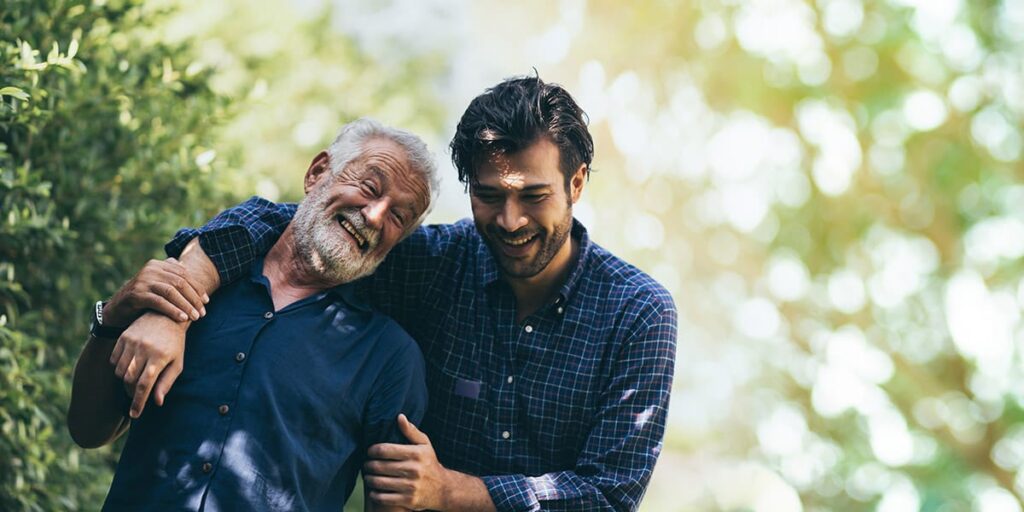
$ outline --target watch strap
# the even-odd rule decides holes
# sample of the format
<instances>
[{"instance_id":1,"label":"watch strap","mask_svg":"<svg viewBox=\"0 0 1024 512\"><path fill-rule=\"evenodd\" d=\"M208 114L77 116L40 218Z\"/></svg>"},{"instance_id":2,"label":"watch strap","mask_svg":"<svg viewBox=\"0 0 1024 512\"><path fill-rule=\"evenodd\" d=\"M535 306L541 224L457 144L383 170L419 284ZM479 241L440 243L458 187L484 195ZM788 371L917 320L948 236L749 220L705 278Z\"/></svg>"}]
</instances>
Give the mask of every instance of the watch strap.
<instances>
[{"instance_id":1,"label":"watch strap","mask_svg":"<svg viewBox=\"0 0 1024 512\"><path fill-rule=\"evenodd\" d=\"M102 325L103 309L106 303L105 301L97 301L93 309L92 321L90 327L90 333L94 338L115 339L119 338L125 329L124 328Z\"/></svg>"}]
</instances>

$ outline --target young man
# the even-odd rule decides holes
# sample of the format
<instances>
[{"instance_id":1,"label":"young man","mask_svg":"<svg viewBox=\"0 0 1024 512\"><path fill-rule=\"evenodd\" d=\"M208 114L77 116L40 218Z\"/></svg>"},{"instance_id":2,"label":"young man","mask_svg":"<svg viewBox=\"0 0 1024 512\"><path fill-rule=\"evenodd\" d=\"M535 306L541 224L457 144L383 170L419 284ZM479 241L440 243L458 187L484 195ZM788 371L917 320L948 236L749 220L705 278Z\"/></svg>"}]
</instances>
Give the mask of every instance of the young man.
<instances>
[{"instance_id":1,"label":"young man","mask_svg":"<svg viewBox=\"0 0 1024 512\"><path fill-rule=\"evenodd\" d=\"M594 146L582 111L564 88L530 77L505 80L473 100L462 117L451 145L453 162L470 193L474 220L421 228L399 244L375 274L358 283L370 302L397 320L418 342L426 357L430 406L419 429L400 416L398 426L414 445L380 444L371 447L363 475L373 502L416 509L463 510L636 510L661 449L674 365L677 314L670 294L650 277L592 242L572 213L589 175ZM254 199L224 212L200 230L182 230L168 246L174 251L196 237L226 283L236 279L248 260L266 250L293 214L295 207Z\"/></svg>"},{"instance_id":2,"label":"young man","mask_svg":"<svg viewBox=\"0 0 1024 512\"><path fill-rule=\"evenodd\" d=\"M190 326L152 313L137 322L133 329L148 325L188 338L188 350L181 353L182 343L173 344L179 379L160 407L130 411L133 421L104 510L341 510L372 443L403 441L393 421L401 412L418 421L426 407L423 359L414 341L394 321L369 308L349 283L372 272L397 242L413 230L428 209L437 181L432 160L424 145L416 136L363 119L346 125L330 148L315 157L305 176L306 197L269 252L246 263L246 276L222 288L203 319ZM124 325L146 305L169 311L162 299L204 308L195 289L212 288L209 282L184 283L185 296L153 284L171 276L184 277L174 263L152 262L104 307L76 367L68 425L77 443L90 447L109 443L128 428L128 401L119 379L152 384L157 378L156 366L135 363L114 366L136 334L126 332L116 350L114 341L121 334L110 325Z\"/></svg>"}]
</instances>

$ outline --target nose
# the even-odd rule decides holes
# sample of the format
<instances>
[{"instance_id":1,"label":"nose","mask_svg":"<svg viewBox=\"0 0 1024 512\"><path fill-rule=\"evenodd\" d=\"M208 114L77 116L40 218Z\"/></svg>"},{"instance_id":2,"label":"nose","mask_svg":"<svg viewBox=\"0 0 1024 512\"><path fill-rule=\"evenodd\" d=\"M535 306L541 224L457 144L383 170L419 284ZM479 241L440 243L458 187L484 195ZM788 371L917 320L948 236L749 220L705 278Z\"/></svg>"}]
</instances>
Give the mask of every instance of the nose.
<instances>
[{"instance_id":1,"label":"nose","mask_svg":"<svg viewBox=\"0 0 1024 512\"><path fill-rule=\"evenodd\" d=\"M528 224L528 220L522 210L514 199L507 199L497 217L497 225L507 232L514 232Z\"/></svg>"},{"instance_id":2,"label":"nose","mask_svg":"<svg viewBox=\"0 0 1024 512\"><path fill-rule=\"evenodd\" d=\"M362 208L362 214L368 226L378 230L383 227L387 213L388 205L385 200L376 200L369 203Z\"/></svg>"}]
</instances>

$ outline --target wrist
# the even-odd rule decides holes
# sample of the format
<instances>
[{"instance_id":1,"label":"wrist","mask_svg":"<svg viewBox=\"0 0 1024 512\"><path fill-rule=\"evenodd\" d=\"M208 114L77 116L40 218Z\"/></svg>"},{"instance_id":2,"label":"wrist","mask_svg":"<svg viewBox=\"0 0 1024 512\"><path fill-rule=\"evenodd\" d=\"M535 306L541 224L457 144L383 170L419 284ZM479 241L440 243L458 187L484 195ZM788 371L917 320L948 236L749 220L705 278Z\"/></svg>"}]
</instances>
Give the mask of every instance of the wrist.
<instances>
[{"instance_id":1,"label":"wrist","mask_svg":"<svg viewBox=\"0 0 1024 512\"><path fill-rule=\"evenodd\" d=\"M461 474L455 471L442 467L442 484L439 495L439 499L440 503L439 510L452 510L457 500L454 495L460 484L460 478Z\"/></svg>"},{"instance_id":2,"label":"wrist","mask_svg":"<svg viewBox=\"0 0 1024 512\"><path fill-rule=\"evenodd\" d=\"M93 307L89 331L91 336L95 338L106 339L118 339L123 332L125 328L112 325L106 316L106 309L107 304L102 301L98 301Z\"/></svg>"},{"instance_id":3,"label":"wrist","mask_svg":"<svg viewBox=\"0 0 1024 512\"><path fill-rule=\"evenodd\" d=\"M179 330L183 332L187 331L192 322L191 319L180 321L169 317L159 312L148 310L141 314L138 320L145 320L146 322L161 323Z\"/></svg>"},{"instance_id":4,"label":"wrist","mask_svg":"<svg viewBox=\"0 0 1024 512\"><path fill-rule=\"evenodd\" d=\"M125 319L115 304L120 304L118 302L116 296L110 300L103 303L102 314L102 325L105 326L117 328L125 328L131 323L129 319Z\"/></svg>"}]
</instances>

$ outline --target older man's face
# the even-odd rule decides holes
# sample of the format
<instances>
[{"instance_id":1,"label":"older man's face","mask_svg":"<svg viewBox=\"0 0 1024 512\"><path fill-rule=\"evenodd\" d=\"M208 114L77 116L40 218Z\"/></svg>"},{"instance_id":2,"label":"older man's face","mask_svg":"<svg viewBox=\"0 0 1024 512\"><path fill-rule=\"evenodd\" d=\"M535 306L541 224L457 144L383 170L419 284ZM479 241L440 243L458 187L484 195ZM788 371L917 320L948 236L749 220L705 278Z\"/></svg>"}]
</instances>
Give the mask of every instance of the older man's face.
<instances>
[{"instance_id":1,"label":"older man's face","mask_svg":"<svg viewBox=\"0 0 1024 512\"><path fill-rule=\"evenodd\" d=\"M422 175L412 170L403 148L389 139L375 138L365 142L361 155L348 163L337 177L325 169L300 205L294 220L296 247L300 257L327 280L333 283L349 282L372 273L387 254L408 231L414 227L429 202L429 191ZM313 166L330 164L326 156L313 161Z\"/></svg>"}]
</instances>

